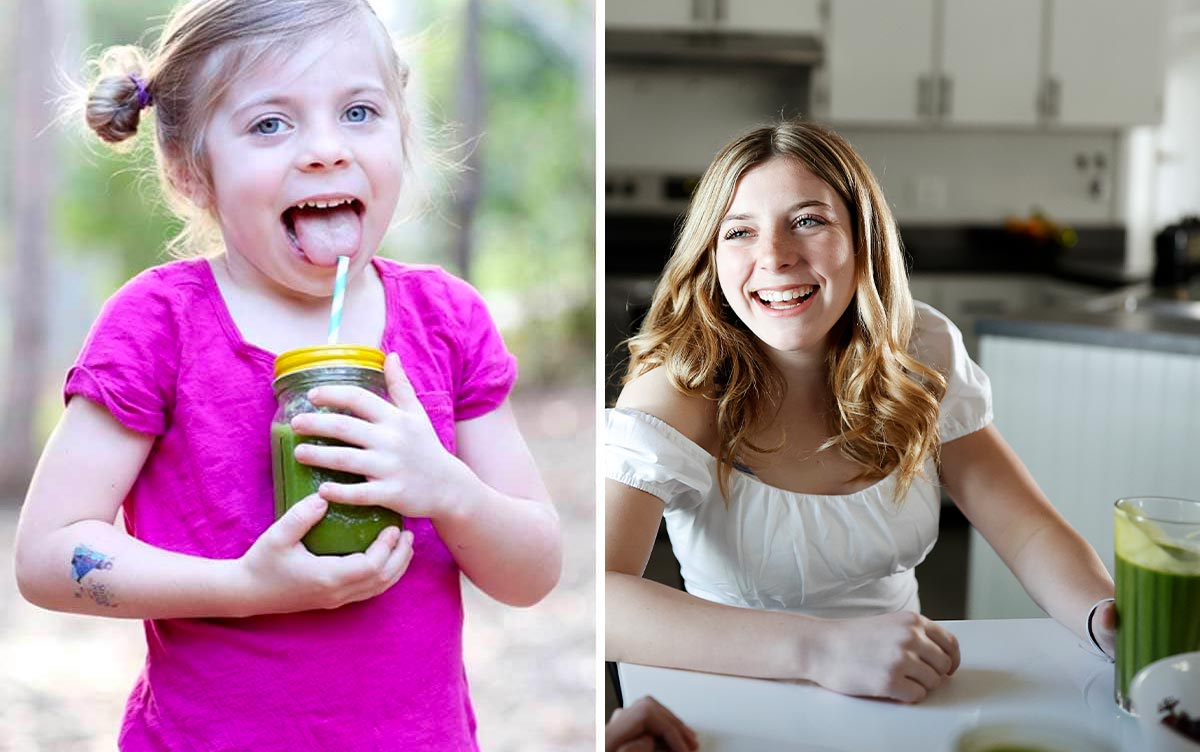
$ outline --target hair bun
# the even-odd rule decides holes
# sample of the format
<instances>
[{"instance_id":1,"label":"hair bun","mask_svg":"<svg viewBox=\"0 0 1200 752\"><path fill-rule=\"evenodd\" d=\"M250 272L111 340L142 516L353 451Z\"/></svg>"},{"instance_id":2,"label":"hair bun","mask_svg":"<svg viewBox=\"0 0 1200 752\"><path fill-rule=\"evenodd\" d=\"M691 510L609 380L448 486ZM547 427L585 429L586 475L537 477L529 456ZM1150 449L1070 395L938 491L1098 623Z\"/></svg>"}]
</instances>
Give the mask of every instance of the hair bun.
<instances>
[{"instance_id":1,"label":"hair bun","mask_svg":"<svg viewBox=\"0 0 1200 752\"><path fill-rule=\"evenodd\" d=\"M145 58L138 48L131 46L120 46L107 49L94 64L98 73L88 92L85 108L85 119L89 127L106 143L119 143L137 134L141 108L150 105L149 81L143 72L146 67Z\"/></svg>"}]
</instances>

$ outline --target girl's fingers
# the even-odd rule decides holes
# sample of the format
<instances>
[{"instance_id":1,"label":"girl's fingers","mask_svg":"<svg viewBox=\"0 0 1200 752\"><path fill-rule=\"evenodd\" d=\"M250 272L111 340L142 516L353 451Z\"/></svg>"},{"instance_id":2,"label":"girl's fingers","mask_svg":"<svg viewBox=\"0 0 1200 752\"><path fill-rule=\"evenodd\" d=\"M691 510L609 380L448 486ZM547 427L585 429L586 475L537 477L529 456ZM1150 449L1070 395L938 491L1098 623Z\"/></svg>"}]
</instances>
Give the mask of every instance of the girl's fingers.
<instances>
[{"instance_id":1,"label":"girl's fingers","mask_svg":"<svg viewBox=\"0 0 1200 752\"><path fill-rule=\"evenodd\" d=\"M360 447L374 446L379 440L379 428L374 424L354 416L337 413L303 413L292 418L290 425L296 433L305 436L315 436L337 440Z\"/></svg>"},{"instance_id":2,"label":"girl's fingers","mask_svg":"<svg viewBox=\"0 0 1200 752\"><path fill-rule=\"evenodd\" d=\"M942 626L934 622L930 621L925 624L925 633L950 659L950 668L945 673L952 674L956 671L961 662L960 650L957 638Z\"/></svg>"},{"instance_id":3,"label":"girl's fingers","mask_svg":"<svg viewBox=\"0 0 1200 752\"><path fill-rule=\"evenodd\" d=\"M331 502L363 506L387 506L388 490L383 481L368 481L356 483L340 483L328 482L321 484L318 491L321 497Z\"/></svg>"},{"instance_id":4,"label":"girl's fingers","mask_svg":"<svg viewBox=\"0 0 1200 752\"><path fill-rule=\"evenodd\" d=\"M327 502L321 497L314 494L301 500L288 509L284 515L272 525L272 533L279 544L285 548L298 544L303 536L318 522L323 518L327 508Z\"/></svg>"},{"instance_id":5,"label":"girl's fingers","mask_svg":"<svg viewBox=\"0 0 1200 752\"><path fill-rule=\"evenodd\" d=\"M905 677L895 684L892 699L907 703L914 703L919 702L928 696L929 690L919 682L909 677Z\"/></svg>"},{"instance_id":6,"label":"girl's fingers","mask_svg":"<svg viewBox=\"0 0 1200 752\"><path fill-rule=\"evenodd\" d=\"M906 678L913 680L922 686L927 692L935 689L943 683L945 675L923 660L918 657L905 671Z\"/></svg>"},{"instance_id":7,"label":"girl's fingers","mask_svg":"<svg viewBox=\"0 0 1200 752\"><path fill-rule=\"evenodd\" d=\"M387 355L384 367L385 378L392 401L398 406L411 405L418 402L413 388L405 373L397 353L393 352Z\"/></svg>"},{"instance_id":8,"label":"girl's fingers","mask_svg":"<svg viewBox=\"0 0 1200 752\"><path fill-rule=\"evenodd\" d=\"M656 745L655 739L648 735L646 735L625 743L618 747L616 752L654 752Z\"/></svg>"},{"instance_id":9,"label":"girl's fingers","mask_svg":"<svg viewBox=\"0 0 1200 752\"><path fill-rule=\"evenodd\" d=\"M393 414L396 406L384 398L358 386L333 384L315 387L307 392L308 399L314 406L331 408L348 412L371 423L382 423Z\"/></svg>"},{"instance_id":10,"label":"girl's fingers","mask_svg":"<svg viewBox=\"0 0 1200 752\"><path fill-rule=\"evenodd\" d=\"M954 667L954 659L938 644L928 635L918 646L917 652L920 659L927 664L940 675L944 676L949 675Z\"/></svg>"},{"instance_id":11,"label":"girl's fingers","mask_svg":"<svg viewBox=\"0 0 1200 752\"><path fill-rule=\"evenodd\" d=\"M306 465L370 477L381 477L385 471L384 462L377 452L356 447L326 446L311 444L299 444L294 451L294 458L299 462ZM328 499L328 495L322 495Z\"/></svg>"},{"instance_id":12,"label":"girl's fingers","mask_svg":"<svg viewBox=\"0 0 1200 752\"><path fill-rule=\"evenodd\" d=\"M371 572L382 572L385 568L388 559L398 546L401 539L401 532L395 526L389 526L380 532L364 553Z\"/></svg>"},{"instance_id":13,"label":"girl's fingers","mask_svg":"<svg viewBox=\"0 0 1200 752\"><path fill-rule=\"evenodd\" d=\"M405 531L401 533L400 540L392 551L384 566L383 572L389 587L397 581L406 571L412 559L413 553L413 541L414 537L412 531Z\"/></svg>"}]
</instances>

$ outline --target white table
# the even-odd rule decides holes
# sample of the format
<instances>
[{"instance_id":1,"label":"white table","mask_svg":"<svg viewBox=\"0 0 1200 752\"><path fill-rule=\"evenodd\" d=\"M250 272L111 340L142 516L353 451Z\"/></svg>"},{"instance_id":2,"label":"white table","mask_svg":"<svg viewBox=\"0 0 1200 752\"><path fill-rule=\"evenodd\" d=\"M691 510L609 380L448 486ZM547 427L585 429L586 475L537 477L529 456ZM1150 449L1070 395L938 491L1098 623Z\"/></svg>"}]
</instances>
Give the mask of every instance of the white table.
<instances>
[{"instance_id":1,"label":"white table","mask_svg":"<svg viewBox=\"0 0 1200 752\"><path fill-rule=\"evenodd\" d=\"M1136 719L1120 710L1113 701L1113 666L1087 651L1073 634L1051 619L941 621L959 640L962 660L958 672L920 704L910 705L843 696L807 683L751 679L628 664L618 666L626 705L645 695L654 696L699 732L703 752L804 751L873 752L877 750L943 752L964 729L982 723L1018 720L1045 721L1082 727L1128 752L1147 748L1140 740Z\"/></svg>"}]
</instances>

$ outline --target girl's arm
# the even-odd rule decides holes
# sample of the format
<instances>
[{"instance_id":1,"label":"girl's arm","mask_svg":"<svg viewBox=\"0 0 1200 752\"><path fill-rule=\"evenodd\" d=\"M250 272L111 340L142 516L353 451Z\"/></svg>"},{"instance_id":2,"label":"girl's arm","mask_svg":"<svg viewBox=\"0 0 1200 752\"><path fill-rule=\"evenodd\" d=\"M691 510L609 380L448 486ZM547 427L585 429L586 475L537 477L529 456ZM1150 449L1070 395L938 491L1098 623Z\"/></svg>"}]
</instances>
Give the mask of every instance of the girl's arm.
<instances>
[{"instance_id":1,"label":"girl's arm","mask_svg":"<svg viewBox=\"0 0 1200 752\"><path fill-rule=\"evenodd\" d=\"M1055 510L1018 457L993 425L945 444L941 450L941 478L959 508L1021 582L1034 601L1051 616L1084 639L1088 640L1086 620L1091 606L1101 599L1114 596L1113 582L1093 548ZM1107 606L1095 619L1096 637L1113 655L1115 610Z\"/></svg>"},{"instance_id":2,"label":"girl's arm","mask_svg":"<svg viewBox=\"0 0 1200 752\"><path fill-rule=\"evenodd\" d=\"M269 528L245 556L237 560L213 560L166 551L136 540L113 524L118 510L152 448L155 438L126 428L101 407L82 397L71 399L38 464L21 513L16 542L16 575L21 593L29 601L46 609L129 618L218 617L280 612L333 606L378 593L402 573L411 550L395 533L376 542L374 550L359 557L313 557L303 550L298 539L319 519L324 509L312 499Z\"/></svg>"},{"instance_id":3,"label":"girl's arm","mask_svg":"<svg viewBox=\"0 0 1200 752\"><path fill-rule=\"evenodd\" d=\"M325 483L318 492L331 502L385 506L407 516L430 518L463 572L488 595L510 605L525 606L539 602L557 583L561 569L561 539L558 518L507 403L482 417L456 423L457 456L449 453L441 443L394 352L384 362L390 402L361 388L341 385L322 386L308 392L312 404L336 408L350 413L308 413L296 416L291 425L297 433L335 438L350 446L321 446L302 443L296 450L296 459L307 464L363 475L369 482L347 484Z\"/></svg>"},{"instance_id":4,"label":"girl's arm","mask_svg":"<svg viewBox=\"0 0 1200 752\"><path fill-rule=\"evenodd\" d=\"M782 612L734 607L712 602L642 578L666 504L657 497L613 480L605 481L606 657L612 660L764 678L806 679L846 694L886 697L908 702L920 701L956 669L960 658L956 640L946 629L915 613L903 612L865 618L829 620ZM626 384L617 405L638 409L660 418L703 447L716 439L712 402L676 392L663 368L656 368Z\"/></svg>"},{"instance_id":5,"label":"girl's arm","mask_svg":"<svg viewBox=\"0 0 1200 752\"><path fill-rule=\"evenodd\" d=\"M475 585L495 599L510 605L529 606L541 600L558 582L562 564L562 540L558 517L514 418L508 402L482 417L456 423L457 453L464 466L463 479L457 486L456 511L433 522L463 571Z\"/></svg>"},{"instance_id":6,"label":"girl's arm","mask_svg":"<svg viewBox=\"0 0 1200 752\"><path fill-rule=\"evenodd\" d=\"M907 702L921 701L956 669L960 658L956 639L942 627L915 613L901 612L857 619L826 620L791 613L735 607L714 603L642 578L664 506L655 496L608 479L605 503L605 547L606 659L742 676L809 680L841 693L887 698Z\"/></svg>"}]
</instances>

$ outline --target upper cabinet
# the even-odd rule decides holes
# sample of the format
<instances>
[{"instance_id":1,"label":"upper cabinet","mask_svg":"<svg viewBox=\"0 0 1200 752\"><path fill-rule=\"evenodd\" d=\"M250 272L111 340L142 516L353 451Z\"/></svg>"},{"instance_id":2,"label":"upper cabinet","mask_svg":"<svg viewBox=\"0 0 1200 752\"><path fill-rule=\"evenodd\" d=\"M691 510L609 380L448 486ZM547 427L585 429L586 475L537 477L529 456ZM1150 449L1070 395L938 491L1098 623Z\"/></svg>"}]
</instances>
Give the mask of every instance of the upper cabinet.
<instances>
[{"instance_id":1,"label":"upper cabinet","mask_svg":"<svg viewBox=\"0 0 1200 752\"><path fill-rule=\"evenodd\" d=\"M826 39L825 65L827 74L828 118L835 121L912 124L929 118L932 104L933 30L934 0L894 0L883 3L871 0L832 0Z\"/></svg>"},{"instance_id":2,"label":"upper cabinet","mask_svg":"<svg viewBox=\"0 0 1200 752\"><path fill-rule=\"evenodd\" d=\"M702 33L816 34L821 31L820 0L648 0L608 0L604 3L607 28L617 30L668 31Z\"/></svg>"},{"instance_id":3,"label":"upper cabinet","mask_svg":"<svg viewBox=\"0 0 1200 752\"><path fill-rule=\"evenodd\" d=\"M656 0L650 3L643 0L608 0L605 4L606 28L671 31L691 31L703 23L703 13L712 0Z\"/></svg>"},{"instance_id":4,"label":"upper cabinet","mask_svg":"<svg viewBox=\"0 0 1200 752\"><path fill-rule=\"evenodd\" d=\"M1165 0L1145 0L1134 13L1123 0L1009 0L1001 4L988 0L829 0L823 85L818 88L817 109L831 122L855 124L977 126L1114 128L1160 121L1165 74Z\"/></svg>"},{"instance_id":5,"label":"upper cabinet","mask_svg":"<svg viewBox=\"0 0 1200 752\"><path fill-rule=\"evenodd\" d=\"M1166 9L1163 0L1130 4L1121 0L1050 0L1048 25L1050 40L1044 101L1049 122L1062 125L1093 126L1154 124L1161 121L1165 77Z\"/></svg>"}]
</instances>

